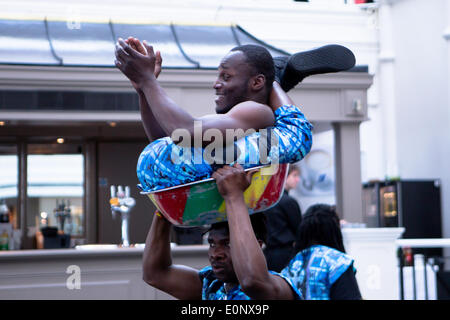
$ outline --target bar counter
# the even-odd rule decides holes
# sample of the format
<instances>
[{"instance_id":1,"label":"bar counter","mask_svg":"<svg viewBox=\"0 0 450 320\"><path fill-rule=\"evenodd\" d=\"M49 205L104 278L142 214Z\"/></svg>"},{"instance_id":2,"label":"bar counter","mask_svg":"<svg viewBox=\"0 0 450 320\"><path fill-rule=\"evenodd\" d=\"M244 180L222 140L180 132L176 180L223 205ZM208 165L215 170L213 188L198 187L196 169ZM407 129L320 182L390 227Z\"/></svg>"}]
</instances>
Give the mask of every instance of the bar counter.
<instances>
[{"instance_id":1,"label":"bar counter","mask_svg":"<svg viewBox=\"0 0 450 320\"><path fill-rule=\"evenodd\" d=\"M128 248L119 248L113 245L88 245L73 249L36 250L0 252L0 299L172 299L174 298L146 284L142 279L142 257L144 248L143 244ZM397 245L398 240L404 232L404 228L342 228L346 252L355 259L356 276L363 298L368 300L372 299L395 300L399 299ZM200 269L209 264L207 251L208 245L172 245L172 263L185 265Z\"/></svg>"},{"instance_id":2,"label":"bar counter","mask_svg":"<svg viewBox=\"0 0 450 320\"><path fill-rule=\"evenodd\" d=\"M174 298L146 284L142 279L142 265L143 245L125 248L112 245L87 245L72 249L21 250L0 252L0 299L172 299ZM186 265L199 269L209 264L207 256L208 246L204 245L172 245L172 257L174 263Z\"/></svg>"}]
</instances>

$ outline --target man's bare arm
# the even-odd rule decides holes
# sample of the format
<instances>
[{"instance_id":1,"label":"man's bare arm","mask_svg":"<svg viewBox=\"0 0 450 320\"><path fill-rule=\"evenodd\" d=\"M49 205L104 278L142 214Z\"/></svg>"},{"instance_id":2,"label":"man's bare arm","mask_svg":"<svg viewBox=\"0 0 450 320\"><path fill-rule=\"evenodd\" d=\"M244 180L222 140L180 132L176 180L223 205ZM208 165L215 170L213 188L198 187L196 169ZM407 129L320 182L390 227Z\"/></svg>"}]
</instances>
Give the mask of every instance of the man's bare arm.
<instances>
[{"instance_id":1,"label":"man's bare arm","mask_svg":"<svg viewBox=\"0 0 450 320\"><path fill-rule=\"evenodd\" d=\"M193 300L201 299L202 295L202 284L197 270L187 266L179 265L173 265L172 262L170 244L170 233L171 225L166 219L155 216L153 220L149 233L147 237L143 257L143 278L146 283L173 296L178 299L186 299Z\"/></svg>"},{"instance_id":2,"label":"man's bare arm","mask_svg":"<svg viewBox=\"0 0 450 320\"><path fill-rule=\"evenodd\" d=\"M269 103L270 106L274 112L280 107L284 105L293 105L294 103L293 101L281 87L279 83L275 81L274 80L272 90L270 94Z\"/></svg>"},{"instance_id":3,"label":"man's bare arm","mask_svg":"<svg viewBox=\"0 0 450 320\"><path fill-rule=\"evenodd\" d=\"M251 223L249 214L244 199L243 192L249 186L251 179L251 174L245 174L242 167L237 163L234 168L227 166L216 171L213 176L217 181L219 191L225 199L228 223L230 232L230 247L234 270L241 286L244 292L253 299L280 299L291 300L295 298L292 289L284 279L268 272L266 261L260 245L254 233Z\"/></svg>"},{"instance_id":4,"label":"man's bare arm","mask_svg":"<svg viewBox=\"0 0 450 320\"><path fill-rule=\"evenodd\" d=\"M130 81L133 86L138 94L139 100L139 104L141 116L141 120L146 134L149 140L152 141L169 135L161 128L161 127L157 120L154 116L150 107L148 104L144 94L134 81ZM131 48L144 55L146 55L147 51L138 39L133 37L130 37L124 41L131 47ZM154 73L156 79L161 72L162 68L162 59L161 54L158 50L155 55L155 68Z\"/></svg>"},{"instance_id":5,"label":"man's bare arm","mask_svg":"<svg viewBox=\"0 0 450 320\"><path fill-rule=\"evenodd\" d=\"M156 81L150 80L143 85L142 89L154 115L165 131L171 135L175 130L180 129L186 130L191 138L191 143L195 137L195 126L196 122L201 124L201 131L202 135L209 129L219 130L224 138L227 130L234 130L241 129L244 131L251 129L257 130L274 125L274 116L272 111L268 106L252 101L247 101L234 106L228 113L211 115L204 117L195 118L179 106L171 99L166 94Z\"/></svg>"},{"instance_id":6,"label":"man's bare arm","mask_svg":"<svg viewBox=\"0 0 450 320\"><path fill-rule=\"evenodd\" d=\"M147 102L151 109L155 118L158 122L163 130L170 135L177 129L184 129L188 131L192 139L194 139L194 131L195 121L200 121L202 125L202 133L209 129L218 129L225 135L225 129L241 129L245 131L249 129L253 129L258 130L274 124L274 118L273 114L268 106L252 101L248 101L235 106L232 111L222 115L215 115L214 117L200 118L195 118L177 104L167 95L154 76L155 61L156 57L151 46L144 43L147 51L147 55L143 55L132 48L123 41L119 39L119 43L116 47L116 57L119 62L117 66L131 81L135 82L145 95Z\"/></svg>"},{"instance_id":7,"label":"man's bare arm","mask_svg":"<svg viewBox=\"0 0 450 320\"><path fill-rule=\"evenodd\" d=\"M141 120L146 134L149 140L153 141L160 138L168 136L169 134L165 132L159 124L150 107L147 102L146 98L143 92L139 91L138 93L139 97L139 104L141 116Z\"/></svg>"}]
</instances>

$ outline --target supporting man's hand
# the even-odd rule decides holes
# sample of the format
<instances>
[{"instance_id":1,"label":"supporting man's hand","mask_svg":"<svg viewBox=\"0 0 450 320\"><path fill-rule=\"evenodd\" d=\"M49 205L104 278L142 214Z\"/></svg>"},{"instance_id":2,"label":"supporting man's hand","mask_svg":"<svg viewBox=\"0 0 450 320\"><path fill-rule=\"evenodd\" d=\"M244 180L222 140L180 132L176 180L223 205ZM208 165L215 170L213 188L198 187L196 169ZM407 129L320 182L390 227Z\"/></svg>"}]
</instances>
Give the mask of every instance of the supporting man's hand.
<instances>
[{"instance_id":1,"label":"supporting man's hand","mask_svg":"<svg viewBox=\"0 0 450 320\"><path fill-rule=\"evenodd\" d=\"M214 172L212 176L216 181L219 193L224 197L242 195L243 193L250 185L253 174L258 170L252 170L245 172L243 168L240 164L237 163L233 166L225 166L221 168Z\"/></svg>"}]
</instances>

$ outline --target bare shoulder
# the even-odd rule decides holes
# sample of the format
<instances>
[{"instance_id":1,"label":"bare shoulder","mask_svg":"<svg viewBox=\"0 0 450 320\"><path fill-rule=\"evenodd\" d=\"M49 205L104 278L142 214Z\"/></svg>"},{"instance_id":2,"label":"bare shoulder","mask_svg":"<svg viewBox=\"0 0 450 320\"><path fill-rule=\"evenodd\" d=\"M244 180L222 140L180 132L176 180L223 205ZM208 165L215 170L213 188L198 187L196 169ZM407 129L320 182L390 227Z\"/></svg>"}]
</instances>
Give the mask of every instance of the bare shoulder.
<instances>
[{"instance_id":1,"label":"bare shoulder","mask_svg":"<svg viewBox=\"0 0 450 320\"><path fill-rule=\"evenodd\" d=\"M228 129L241 129L245 131L249 129L259 130L260 129L269 127L274 125L275 119L274 115L269 106L259 103L251 101L245 101L247 102L240 103L234 106L231 110L224 114L206 115L196 119L202 121L202 127L203 131L210 129L217 129L224 132Z\"/></svg>"},{"instance_id":2,"label":"bare shoulder","mask_svg":"<svg viewBox=\"0 0 450 320\"><path fill-rule=\"evenodd\" d=\"M261 128L273 125L275 117L272 110L268 105L259 103L252 101L246 101L241 103L240 103L235 106L228 112L229 116L247 120L252 122L256 122L262 124L255 127L261 127Z\"/></svg>"},{"instance_id":3,"label":"bare shoulder","mask_svg":"<svg viewBox=\"0 0 450 320\"><path fill-rule=\"evenodd\" d=\"M246 112L244 111L263 113L273 113L270 107L266 104L259 103L254 101L244 101L234 106L229 112L230 113L239 111L240 112Z\"/></svg>"}]
</instances>

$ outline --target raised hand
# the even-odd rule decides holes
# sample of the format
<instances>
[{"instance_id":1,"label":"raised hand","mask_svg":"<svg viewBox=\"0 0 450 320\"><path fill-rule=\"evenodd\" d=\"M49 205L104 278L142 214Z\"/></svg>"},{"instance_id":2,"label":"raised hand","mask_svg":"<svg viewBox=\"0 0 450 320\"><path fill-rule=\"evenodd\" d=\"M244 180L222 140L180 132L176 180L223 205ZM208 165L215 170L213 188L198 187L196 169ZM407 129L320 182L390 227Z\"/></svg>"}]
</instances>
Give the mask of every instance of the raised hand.
<instances>
[{"instance_id":1,"label":"raised hand","mask_svg":"<svg viewBox=\"0 0 450 320\"><path fill-rule=\"evenodd\" d=\"M116 56L115 65L129 80L133 82L137 89L141 88L146 81L151 81L156 79L155 72L157 69L156 55L154 52L153 47L144 42L143 44L147 54L143 54L134 49L128 44L123 39L119 38L116 47L115 54ZM134 45L137 48L136 44L133 40Z\"/></svg>"},{"instance_id":2,"label":"raised hand","mask_svg":"<svg viewBox=\"0 0 450 320\"><path fill-rule=\"evenodd\" d=\"M161 73L162 67L162 57L160 51L156 51L155 69L154 72L156 78L158 78L159 74Z\"/></svg>"},{"instance_id":3,"label":"raised hand","mask_svg":"<svg viewBox=\"0 0 450 320\"><path fill-rule=\"evenodd\" d=\"M129 37L129 38L125 40L125 44L126 42L129 46L143 55L147 55L147 52L145 48L138 39L133 37Z\"/></svg>"},{"instance_id":4,"label":"raised hand","mask_svg":"<svg viewBox=\"0 0 450 320\"><path fill-rule=\"evenodd\" d=\"M243 168L240 164L237 163L233 166L225 166L219 169L213 173L212 177L216 179L217 186L219 192L224 198L228 196L241 195L250 185L252 177L256 170L252 170L245 172Z\"/></svg>"},{"instance_id":5,"label":"raised hand","mask_svg":"<svg viewBox=\"0 0 450 320\"><path fill-rule=\"evenodd\" d=\"M132 48L140 53L144 55L147 55L147 51L138 38L130 37L124 41ZM155 63L155 69L154 74L157 79L160 73L161 73L162 65L162 59L160 51L157 50L155 53L156 58Z\"/></svg>"}]
</instances>

